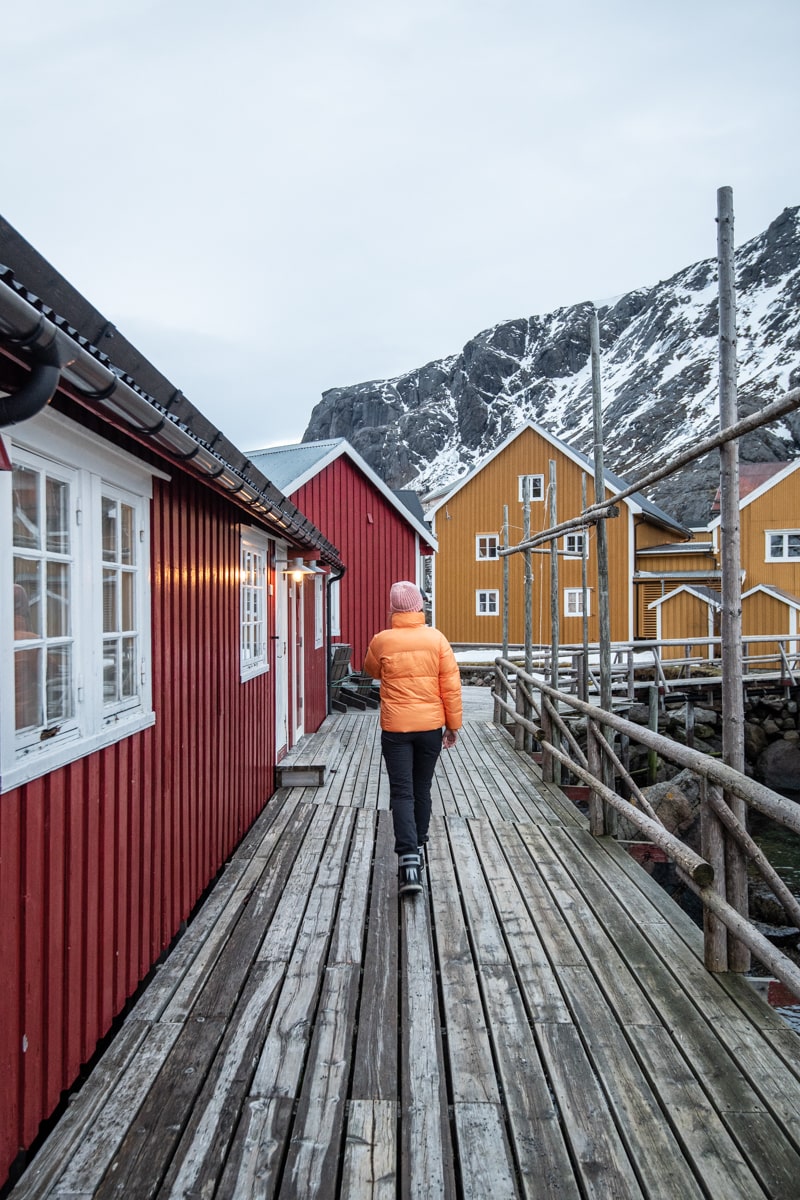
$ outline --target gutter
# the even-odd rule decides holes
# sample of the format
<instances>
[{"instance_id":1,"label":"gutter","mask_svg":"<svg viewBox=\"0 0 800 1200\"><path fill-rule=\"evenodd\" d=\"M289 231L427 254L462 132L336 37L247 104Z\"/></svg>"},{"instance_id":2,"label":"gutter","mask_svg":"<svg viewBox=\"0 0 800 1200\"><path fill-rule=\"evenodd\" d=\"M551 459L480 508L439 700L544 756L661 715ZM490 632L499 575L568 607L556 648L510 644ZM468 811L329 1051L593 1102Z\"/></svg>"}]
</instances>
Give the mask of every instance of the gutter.
<instances>
[{"instance_id":1,"label":"gutter","mask_svg":"<svg viewBox=\"0 0 800 1200\"><path fill-rule=\"evenodd\" d=\"M203 440L127 377L101 361L100 353L52 311L42 312L35 306L42 302L11 282L14 273L0 264L0 343L23 351L34 359L30 376L18 391L0 398L0 429L34 417L52 400L60 383L69 387L76 398L111 415L139 437L151 440L163 451L271 523L277 535L288 536L303 546L318 550L323 563L344 571L339 552L304 514L245 459L241 468L235 467L213 449L214 443L223 436L218 432L211 442Z\"/></svg>"}]
</instances>

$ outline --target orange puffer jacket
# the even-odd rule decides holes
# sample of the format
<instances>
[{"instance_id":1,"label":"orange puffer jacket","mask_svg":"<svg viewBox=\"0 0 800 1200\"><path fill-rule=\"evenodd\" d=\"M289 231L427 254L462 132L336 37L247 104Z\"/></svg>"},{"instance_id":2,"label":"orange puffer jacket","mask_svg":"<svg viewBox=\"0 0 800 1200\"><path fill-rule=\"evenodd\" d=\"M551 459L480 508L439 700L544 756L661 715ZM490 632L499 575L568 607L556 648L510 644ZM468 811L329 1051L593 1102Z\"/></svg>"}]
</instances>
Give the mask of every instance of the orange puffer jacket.
<instances>
[{"instance_id":1,"label":"orange puffer jacket","mask_svg":"<svg viewBox=\"0 0 800 1200\"><path fill-rule=\"evenodd\" d=\"M444 726L452 730L460 729L462 722L461 684L459 668L449 642L439 631L427 626L422 612L392 613L392 627L375 635L369 646L364 663L364 671L381 681L381 728L393 732L407 732L428 730Z\"/></svg>"}]
</instances>

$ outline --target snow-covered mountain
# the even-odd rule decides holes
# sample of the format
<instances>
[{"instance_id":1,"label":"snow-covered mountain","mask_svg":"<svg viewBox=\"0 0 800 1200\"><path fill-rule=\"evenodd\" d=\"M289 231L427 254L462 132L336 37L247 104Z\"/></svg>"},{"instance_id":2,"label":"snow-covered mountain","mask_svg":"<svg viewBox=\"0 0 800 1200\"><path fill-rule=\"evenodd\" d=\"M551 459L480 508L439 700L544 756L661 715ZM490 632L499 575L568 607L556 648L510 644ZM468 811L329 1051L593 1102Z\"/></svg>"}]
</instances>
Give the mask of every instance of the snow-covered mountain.
<instances>
[{"instance_id":1,"label":"snow-covered mountain","mask_svg":"<svg viewBox=\"0 0 800 1200\"><path fill-rule=\"evenodd\" d=\"M367 382L326 391L313 412L303 441L344 436L392 488L408 487L423 493L456 480L526 419L532 419L586 454L592 449L589 325L592 303L585 302L550 313L503 322L471 338L460 353L389 380ZM718 426L718 300L716 259L710 259L684 269L667 281L629 293L599 309L606 466L631 482ZM744 416L800 383L800 207L788 208L763 233L736 250L738 388L740 414ZM705 524L718 479L718 456L714 454L651 489L651 498L687 524ZM748 436L740 444L741 457L747 461L788 460L800 454L800 412Z\"/></svg>"}]
</instances>

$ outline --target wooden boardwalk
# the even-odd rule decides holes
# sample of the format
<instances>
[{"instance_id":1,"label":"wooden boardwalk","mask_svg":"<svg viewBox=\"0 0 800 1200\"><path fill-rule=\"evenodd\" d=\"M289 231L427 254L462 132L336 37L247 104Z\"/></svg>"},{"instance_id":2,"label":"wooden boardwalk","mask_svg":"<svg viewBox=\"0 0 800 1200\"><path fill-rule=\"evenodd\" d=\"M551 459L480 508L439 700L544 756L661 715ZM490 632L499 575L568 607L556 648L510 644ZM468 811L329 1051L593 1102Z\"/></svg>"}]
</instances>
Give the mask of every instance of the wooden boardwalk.
<instances>
[{"instance_id":1,"label":"wooden boardwalk","mask_svg":"<svg viewBox=\"0 0 800 1200\"><path fill-rule=\"evenodd\" d=\"M335 715L302 747L309 760L328 762L324 786L287 788L276 794L11 1195L22 1197L284 1197L473 1197L477 1200L523 1197L708 1198L800 1197L800 1040L740 977L711 977L703 968L700 932L621 847L590 837L584 819L492 725L485 705L438 767L425 893L412 901L398 898L385 772L381 768L376 713Z\"/></svg>"}]
</instances>

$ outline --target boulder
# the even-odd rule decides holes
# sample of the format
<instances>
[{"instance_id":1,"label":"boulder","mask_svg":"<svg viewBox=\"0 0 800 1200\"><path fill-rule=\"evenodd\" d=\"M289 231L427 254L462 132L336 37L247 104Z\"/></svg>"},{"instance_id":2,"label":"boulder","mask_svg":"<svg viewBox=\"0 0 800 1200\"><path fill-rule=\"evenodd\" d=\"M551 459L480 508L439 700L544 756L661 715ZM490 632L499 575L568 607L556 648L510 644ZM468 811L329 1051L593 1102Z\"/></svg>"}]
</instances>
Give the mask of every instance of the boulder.
<instances>
[{"instance_id":1,"label":"boulder","mask_svg":"<svg viewBox=\"0 0 800 1200\"><path fill-rule=\"evenodd\" d=\"M797 743L782 738L769 744L759 755L756 762L756 776L767 786L776 791L800 791L800 750Z\"/></svg>"},{"instance_id":2,"label":"boulder","mask_svg":"<svg viewBox=\"0 0 800 1200\"><path fill-rule=\"evenodd\" d=\"M699 851L700 783L696 776L689 770L683 770L672 779L657 783L642 791L666 828L684 841L694 849ZM629 820L620 815L618 826L618 838L625 840L642 840L643 836Z\"/></svg>"}]
</instances>

